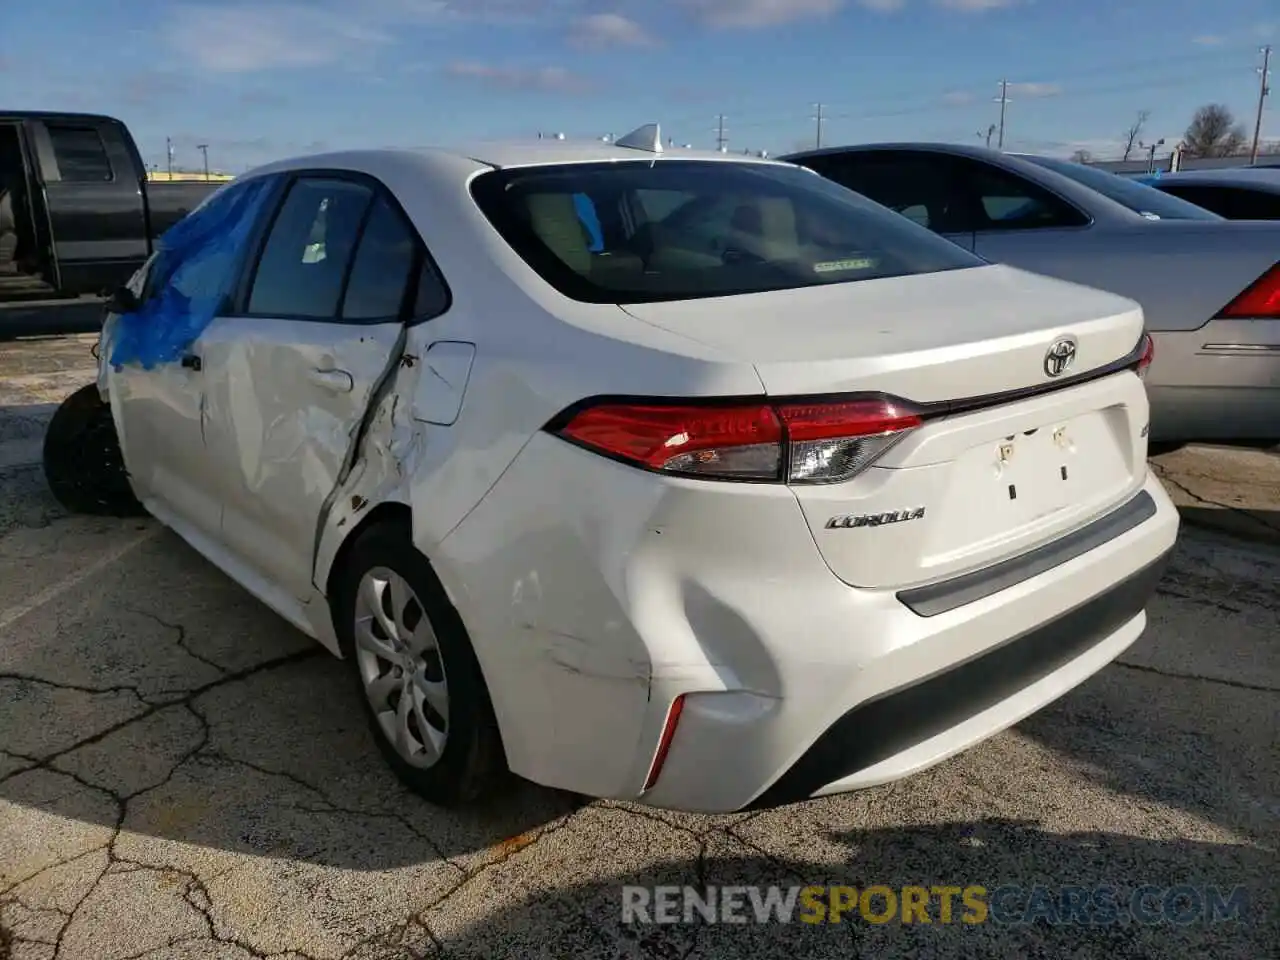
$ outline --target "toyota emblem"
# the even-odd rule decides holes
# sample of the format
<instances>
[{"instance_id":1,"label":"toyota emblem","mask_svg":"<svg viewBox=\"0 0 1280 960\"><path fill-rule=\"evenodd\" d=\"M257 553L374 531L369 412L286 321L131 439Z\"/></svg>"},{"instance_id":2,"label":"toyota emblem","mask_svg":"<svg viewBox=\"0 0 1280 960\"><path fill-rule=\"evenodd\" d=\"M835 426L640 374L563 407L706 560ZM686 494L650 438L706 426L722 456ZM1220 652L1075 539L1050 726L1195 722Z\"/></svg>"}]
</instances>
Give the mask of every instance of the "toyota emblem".
<instances>
[{"instance_id":1,"label":"toyota emblem","mask_svg":"<svg viewBox=\"0 0 1280 960\"><path fill-rule=\"evenodd\" d=\"M1075 339L1071 337L1063 337L1054 342L1045 355L1043 366L1045 373L1050 377L1059 377L1070 368L1074 362L1077 351L1077 344Z\"/></svg>"}]
</instances>

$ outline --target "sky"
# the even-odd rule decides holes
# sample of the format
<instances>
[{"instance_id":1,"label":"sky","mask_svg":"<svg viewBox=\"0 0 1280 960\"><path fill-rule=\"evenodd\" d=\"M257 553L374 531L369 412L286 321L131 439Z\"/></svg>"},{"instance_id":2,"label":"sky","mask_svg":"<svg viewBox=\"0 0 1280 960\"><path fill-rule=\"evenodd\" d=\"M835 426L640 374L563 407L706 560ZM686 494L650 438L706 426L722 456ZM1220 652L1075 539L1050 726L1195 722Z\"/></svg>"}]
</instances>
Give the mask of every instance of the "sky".
<instances>
[{"instance_id":1,"label":"sky","mask_svg":"<svg viewBox=\"0 0 1280 960\"><path fill-rule=\"evenodd\" d=\"M7 6L0 35L0 109L67 110L107 113L128 122L147 160L164 168L166 136L172 138L177 168L199 169L198 143L208 144L210 167L235 173L281 156L352 147L424 146L561 133L573 139L617 135L654 120L677 142L714 149L721 115L729 149L782 153L817 143L819 102L823 145L908 139L978 143L999 119L999 81L1008 81L1004 148L1066 156L1081 148L1101 158L1119 156L1125 132L1143 110L1150 114L1140 140L1176 142L1198 105L1226 103L1251 134L1259 90L1260 45L1280 39L1278 0L556 0L116 0L46 0ZM1280 139L1280 98L1272 95L1264 119L1263 138ZM1270 76L1280 77L1280 55Z\"/></svg>"}]
</instances>

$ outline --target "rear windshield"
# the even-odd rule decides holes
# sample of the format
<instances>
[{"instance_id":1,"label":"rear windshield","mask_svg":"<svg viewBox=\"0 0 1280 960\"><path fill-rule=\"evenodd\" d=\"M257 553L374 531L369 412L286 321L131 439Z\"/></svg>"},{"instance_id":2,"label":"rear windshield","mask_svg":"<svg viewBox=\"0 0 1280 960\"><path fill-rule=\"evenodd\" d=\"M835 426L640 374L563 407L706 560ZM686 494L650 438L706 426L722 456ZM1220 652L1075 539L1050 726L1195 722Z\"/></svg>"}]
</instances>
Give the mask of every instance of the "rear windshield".
<instances>
[{"instance_id":1,"label":"rear windshield","mask_svg":"<svg viewBox=\"0 0 1280 960\"><path fill-rule=\"evenodd\" d=\"M552 286L575 300L599 303L633 303L713 297L930 273L984 265L984 261L911 221L803 168L758 163L661 159L544 166L487 172L475 178L471 187L478 206L515 251Z\"/></svg>"},{"instance_id":2,"label":"rear windshield","mask_svg":"<svg viewBox=\"0 0 1280 960\"><path fill-rule=\"evenodd\" d=\"M1134 212L1152 219L1201 220L1218 220L1223 218L1209 211L1137 181L1103 170L1093 169L1082 164L1039 157L1023 157L1029 161L1068 177L1122 205Z\"/></svg>"}]
</instances>

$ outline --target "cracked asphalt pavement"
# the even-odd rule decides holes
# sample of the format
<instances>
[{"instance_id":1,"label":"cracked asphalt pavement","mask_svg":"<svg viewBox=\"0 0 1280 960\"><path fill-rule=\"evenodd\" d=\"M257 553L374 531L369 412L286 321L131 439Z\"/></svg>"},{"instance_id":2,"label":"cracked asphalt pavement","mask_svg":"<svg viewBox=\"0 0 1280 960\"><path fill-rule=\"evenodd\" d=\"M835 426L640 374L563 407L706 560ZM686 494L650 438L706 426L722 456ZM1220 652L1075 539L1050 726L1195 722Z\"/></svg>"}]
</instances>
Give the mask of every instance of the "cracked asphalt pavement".
<instances>
[{"instance_id":1,"label":"cracked asphalt pavement","mask_svg":"<svg viewBox=\"0 0 1280 960\"><path fill-rule=\"evenodd\" d=\"M0 958L7 960L206 960L448 957L515 958L995 957L1256 958L1280 955L1280 906L1274 889L1280 837L1280 459L1272 452L1187 449L1156 463L1188 520L1176 557L1151 607L1149 632L1118 663L1021 725L928 772L890 786L751 815L696 816L575 798L525 784L482 811L443 812L407 794L382 765L361 718L343 665L282 622L158 524L68 516L47 493L38 463L43 426L58 400L93 377L87 339L0 343ZM919 924L624 925L622 885L835 884L1067 886L1246 888L1248 905L1238 921L1184 925Z\"/></svg>"}]
</instances>

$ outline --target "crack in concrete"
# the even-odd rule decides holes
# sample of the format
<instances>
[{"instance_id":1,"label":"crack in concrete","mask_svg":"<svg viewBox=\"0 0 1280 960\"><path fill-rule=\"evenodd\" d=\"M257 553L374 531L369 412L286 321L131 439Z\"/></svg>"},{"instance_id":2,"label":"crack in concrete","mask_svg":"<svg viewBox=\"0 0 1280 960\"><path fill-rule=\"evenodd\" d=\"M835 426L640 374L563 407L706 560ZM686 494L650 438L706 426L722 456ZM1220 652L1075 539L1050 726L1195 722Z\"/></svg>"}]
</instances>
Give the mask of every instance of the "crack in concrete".
<instances>
[{"instance_id":1,"label":"crack in concrete","mask_svg":"<svg viewBox=\"0 0 1280 960\"><path fill-rule=\"evenodd\" d=\"M1170 476L1167 468L1152 461L1150 468L1162 482L1174 487L1191 498L1198 504L1218 508L1241 516L1273 533L1280 533L1280 525L1256 515L1257 512L1204 497L1192 490L1184 483ZM1206 525L1184 517L1191 526L1212 528L1211 525Z\"/></svg>"},{"instance_id":2,"label":"crack in concrete","mask_svg":"<svg viewBox=\"0 0 1280 960\"><path fill-rule=\"evenodd\" d=\"M223 674L228 672L226 667L197 652L188 645L185 627L179 623L171 623L164 620L154 613L139 608L126 606L122 609L151 620L161 626L174 631L176 635L175 644L192 658Z\"/></svg>"},{"instance_id":3,"label":"crack in concrete","mask_svg":"<svg viewBox=\"0 0 1280 960\"><path fill-rule=\"evenodd\" d=\"M1168 678L1195 681L1225 686L1232 688L1257 692L1280 693L1280 688L1254 684L1222 678L1213 677L1169 671L1154 667L1121 661L1117 661L1113 664L1118 667Z\"/></svg>"}]
</instances>

